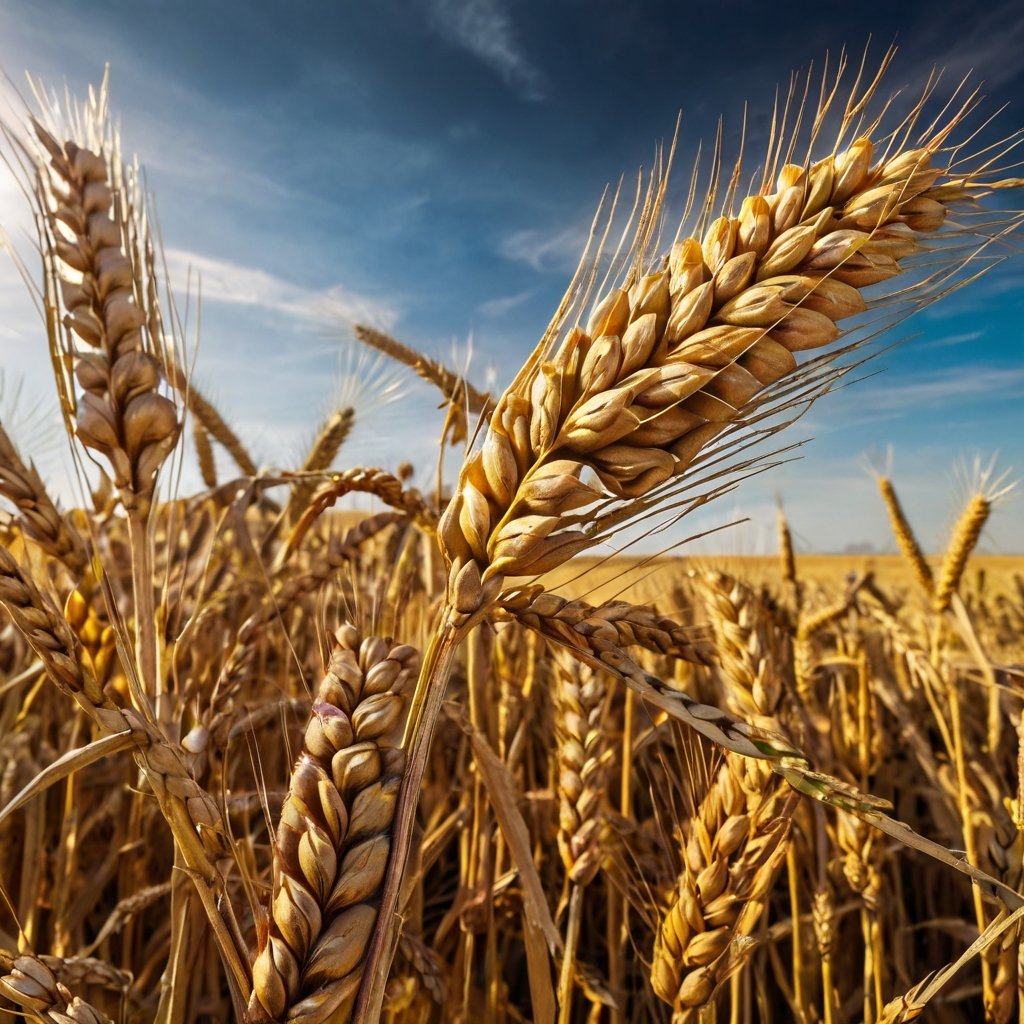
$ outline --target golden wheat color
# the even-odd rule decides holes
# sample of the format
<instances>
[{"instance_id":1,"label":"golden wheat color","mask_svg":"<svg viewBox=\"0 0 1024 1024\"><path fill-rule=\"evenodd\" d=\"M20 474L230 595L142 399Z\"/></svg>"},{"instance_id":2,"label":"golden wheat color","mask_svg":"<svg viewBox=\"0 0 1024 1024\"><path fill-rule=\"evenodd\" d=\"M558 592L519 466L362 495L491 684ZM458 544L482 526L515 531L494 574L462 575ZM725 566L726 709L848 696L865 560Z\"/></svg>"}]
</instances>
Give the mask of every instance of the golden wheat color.
<instances>
[{"instance_id":1,"label":"golden wheat color","mask_svg":"<svg viewBox=\"0 0 1024 1024\"><path fill-rule=\"evenodd\" d=\"M934 79L900 114L881 97L880 74L860 72L844 97L845 60L778 108L766 156L744 197L742 172L691 197L676 238L662 242L670 154L641 182L618 248L619 195L596 217L592 243L541 343L505 391L493 399L440 362L362 326L357 337L436 385L447 406L443 440L471 443L458 477L429 494L410 487L411 468L333 467L365 409L337 400L296 466L263 470L189 374L136 169L123 162L104 87L62 112L38 89L43 113L4 127L5 156L34 205L43 257L45 333L86 507L62 511L11 423L0 434L0 1016L5 1020L186 1024L226 1021L597 1024L906 1021L1009 1024L1022 1014L1024 880L1024 579L1019 561L981 559L983 529L1008 488L979 471L935 572L887 475L878 482L902 558L846 567L793 549L803 525L779 512L777 561L570 558L681 518L780 456L760 448L841 380L869 333L971 280L979 251L1021 223L990 196L1019 184L999 170L1011 142L974 152L975 94L938 98ZM189 429L202 490L166 496ZM369 515L334 507L353 493L378 505Z\"/></svg>"}]
</instances>

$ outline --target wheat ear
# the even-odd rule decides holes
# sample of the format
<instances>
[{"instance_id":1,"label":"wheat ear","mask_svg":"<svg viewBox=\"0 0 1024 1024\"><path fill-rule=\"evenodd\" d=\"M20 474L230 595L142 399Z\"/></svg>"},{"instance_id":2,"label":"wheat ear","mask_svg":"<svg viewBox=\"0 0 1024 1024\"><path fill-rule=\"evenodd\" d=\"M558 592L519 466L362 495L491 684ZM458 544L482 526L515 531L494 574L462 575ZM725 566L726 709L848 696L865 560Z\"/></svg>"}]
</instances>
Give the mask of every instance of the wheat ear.
<instances>
[{"instance_id":1,"label":"wheat ear","mask_svg":"<svg viewBox=\"0 0 1024 1024\"><path fill-rule=\"evenodd\" d=\"M783 583L795 588L797 587L797 576L792 536L788 520L781 506L777 509L776 522L776 529L778 541L778 552L780 568Z\"/></svg>"},{"instance_id":2,"label":"wheat ear","mask_svg":"<svg viewBox=\"0 0 1024 1024\"><path fill-rule=\"evenodd\" d=\"M555 727L556 789L559 807L557 842L570 886L559 986L560 1021L568 1023L572 1018L573 990L578 972L577 957L585 887L593 880L600 867L602 854L602 806L611 753L610 742L603 721L606 710L607 676L569 656L562 649L556 657L553 696Z\"/></svg>"},{"instance_id":3,"label":"wheat ear","mask_svg":"<svg viewBox=\"0 0 1024 1024\"><path fill-rule=\"evenodd\" d=\"M163 337L148 338L147 311L140 306L144 294L139 278L140 268L132 263L135 226L127 215L134 201L117 160L68 140L62 145L34 119L35 132L50 161L40 166L40 205L45 217L43 247L52 279L59 287L66 329L87 347L83 350L52 335L54 351L68 350L77 380L84 393L71 414L81 443L106 457L126 508L148 513L158 470L176 442L180 426L175 406L158 391L162 366L154 351L163 345Z\"/></svg>"},{"instance_id":4,"label":"wheat ear","mask_svg":"<svg viewBox=\"0 0 1024 1024\"><path fill-rule=\"evenodd\" d=\"M975 547L991 512L992 503L985 494L976 493L970 500L957 521L941 566L933 597L933 609L940 614L948 609L953 595L957 591L969 558Z\"/></svg>"},{"instance_id":5,"label":"wheat ear","mask_svg":"<svg viewBox=\"0 0 1024 1024\"><path fill-rule=\"evenodd\" d=\"M736 579L719 572L706 572L702 577L709 620L714 638L713 650L722 667L729 685L724 688L734 710L743 715L773 715L782 696L782 680L769 655L772 646L765 614L749 587Z\"/></svg>"},{"instance_id":6,"label":"wheat ear","mask_svg":"<svg viewBox=\"0 0 1024 1024\"><path fill-rule=\"evenodd\" d=\"M201 477L205 486L209 489L217 488L218 479L215 458L209 433L200 421L196 420L192 425L193 440Z\"/></svg>"},{"instance_id":7,"label":"wheat ear","mask_svg":"<svg viewBox=\"0 0 1024 1024\"><path fill-rule=\"evenodd\" d=\"M15 1002L25 1011L46 1024L113 1024L110 1018L71 993L66 985L58 979L43 959L30 954L13 955L0 951L0 993Z\"/></svg>"},{"instance_id":8,"label":"wheat ear","mask_svg":"<svg viewBox=\"0 0 1024 1024\"><path fill-rule=\"evenodd\" d=\"M354 335L361 343L382 353L413 370L423 379L437 387L450 404L465 402L467 414L474 416L485 414L494 406L490 395L479 391L462 376L449 369L438 361L424 355L383 332L365 325L354 325Z\"/></svg>"},{"instance_id":9,"label":"wheat ear","mask_svg":"<svg viewBox=\"0 0 1024 1024\"><path fill-rule=\"evenodd\" d=\"M277 557L277 564L281 566L298 547L315 520L345 495L351 493L363 493L373 495L386 504L405 513L417 523L429 530L434 528L437 518L436 509L414 488L407 488L401 479L382 469L370 467L360 467L333 474L316 493L296 523Z\"/></svg>"},{"instance_id":10,"label":"wheat ear","mask_svg":"<svg viewBox=\"0 0 1024 1024\"><path fill-rule=\"evenodd\" d=\"M647 515L671 490L709 445L774 399L785 408L823 393L835 379L814 374L829 358L800 371L795 353L822 349L841 335L837 323L868 308L862 290L900 275L903 265L944 222L947 209L985 190L990 164L978 157L970 168L942 164L943 147L965 112L927 127L915 149L903 148L921 113L923 102L888 137L861 117L879 79L849 97L831 156L778 169L784 139L767 165L777 184L745 199L737 217L722 215L696 236L675 243L664 264L650 260L667 185L658 173L643 197L630 257L617 286L600 295L586 323L562 330L589 303L598 263L584 259L546 334L494 408L482 446L464 462L458 486L439 523L438 535L449 570L446 604L417 685L407 738L409 763L399 800L393 857L355 1019L364 1024L375 1018L383 993L383 965L391 961L400 885L412 839L412 823L425 759L457 649L471 628L490 613L507 577L544 573L612 534L625 521ZM692 713L693 709L660 693L632 669L623 676L642 693L724 745L782 757L770 742L759 747L732 718L722 729ZM871 299L872 304L894 299L906 309L935 295L927 286L950 280L966 261L946 250L926 284ZM824 89L809 140L814 143L836 90ZM607 646L595 660L610 664L622 653ZM845 135L858 123L867 130L850 144ZM810 793L818 788L806 772L800 781ZM712 481L724 472L711 464ZM742 450L741 430L732 443Z\"/></svg>"},{"instance_id":11,"label":"wheat ear","mask_svg":"<svg viewBox=\"0 0 1024 1024\"><path fill-rule=\"evenodd\" d=\"M878 476L878 487L886 507L895 539L917 582L925 594L932 595L934 588L933 574L903 509L890 479L885 476Z\"/></svg>"},{"instance_id":12,"label":"wheat ear","mask_svg":"<svg viewBox=\"0 0 1024 1024\"><path fill-rule=\"evenodd\" d=\"M170 383L181 396L188 411L212 438L225 449L244 475L252 477L258 475L258 467L247 449L214 405L199 390L192 379L175 361L172 353L165 351L162 355L162 365Z\"/></svg>"},{"instance_id":13,"label":"wheat ear","mask_svg":"<svg viewBox=\"0 0 1024 1024\"><path fill-rule=\"evenodd\" d=\"M728 755L695 815L683 829L683 869L660 919L654 946L650 980L656 994L674 1007L673 1024L696 1023L699 1009L711 1001L724 969L742 955L735 945L737 938L749 934L760 918L767 895L784 858L792 806L773 785L770 771L761 764Z\"/></svg>"},{"instance_id":14,"label":"wheat ear","mask_svg":"<svg viewBox=\"0 0 1024 1024\"><path fill-rule=\"evenodd\" d=\"M299 759L293 771L274 846L274 886L268 930L261 935L259 952L253 965L253 993L249 1006L250 1020L347 1021L361 980L364 957L377 917L375 901L385 873L391 845L390 829L405 757L401 744L408 688L419 666L416 649L374 636L363 637L354 626L339 628L329 667L317 693Z\"/></svg>"},{"instance_id":15,"label":"wheat ear","mask_svg":"<svg viewBox=\"0 0 1024 1024\"><path fill-rule=\"evenodd\" d=\"M324 421L300 469L300 474L310 474L310 477L300 478L293 488L285 510L285 520L292 523L308 505L317 483L315 474L322 473L329 469L352 429L355 418L355 409L350 406L336 411Z\"/></svg>"},{"instance_id":16,"label":"wheat ear","mask_svg":"<svg viewBox=\"0 0 1024 1024\"><path fill-rule=\"evenodd\" d=\"M700 629L684 626L648 607L623 601L611 601L599 606L592 606L581 600L570 600L546 591L538 585L506 589L495 599L499 613L509 614L540 634L572 647L587 642L582 638L593 637L608 641L622 647L638 646L653 652L696 664L709 665L714 657L709 639Z\"/></svg>"},{"instance_id":17,"label":"wheat ear","mask_svg":"<svg viewBox=\"0 0 1024 1024\"><path fill-rule=\"evenodd\" d=\"M84 569L86 557L82 540L69 526L54 504L32 462L25 463L8 434L0 424L0 493L15 505L19 513L19 518L26 535L53 557L63 562L77 575Z\"/></svg>"},{"instance_id":18,"label":"wheat ear","mask_svg":"<svg viewBox=\"0 0 1024 1024\"><path fill-rule=\"evenodd\" d=\"M868 308L862 290L901 274L901 261L921 249L925 237L941 228L949 203L970 194L971 176L955 176L935 160L955 119L920 149L885 154L872 166L875 145L866 135L835 155L806 166L787 165L779 174L776 192L748 197L738 216L715 219L701 239L689 238L675 244L665 267L645 274L634 264L622 286L600 297L586 327L575 326L555 348L547 337L498 402L482 447L467 460L439 531L452 570L451 597L460 571L485 581L504 575L519 576L545 572L596 542L605 524L622 521L609 507L636 504L682 475L701 452L770 386L797 371L796 353L823 348L841 335L836 323ZM459 587L463 600L470 589L468 578Z\"/></svg>"},{"instance_id":19,"label":"wheat ear","mask_svg":"<svg viewBox=\"0 0 1024 1024\"><path fill-rule=\"evenodd\" d=\"M600 865L600 810L608 768L608 737L603 726L608 677L562 652L556 659L556 680L553 688L559 809L558 845L570 882L583 887L593 879Z\"/></svg>"},{"instance_id":20,"label":"wheat ear","mask_svg":"<svg viewBox=\"0 0 1024 1024\"><path fill-rule=\"evenodd\" d=\"M49 597L43 594L6 548L0 547L0 602L7 611L15 625L28 639L51 679L63 692L77 699L87 712L95 714L96 709L112 709L116 706L101 689L92 673L84 670L80 656L80 644L69 624Z\"/></svg>"}]
</instances>

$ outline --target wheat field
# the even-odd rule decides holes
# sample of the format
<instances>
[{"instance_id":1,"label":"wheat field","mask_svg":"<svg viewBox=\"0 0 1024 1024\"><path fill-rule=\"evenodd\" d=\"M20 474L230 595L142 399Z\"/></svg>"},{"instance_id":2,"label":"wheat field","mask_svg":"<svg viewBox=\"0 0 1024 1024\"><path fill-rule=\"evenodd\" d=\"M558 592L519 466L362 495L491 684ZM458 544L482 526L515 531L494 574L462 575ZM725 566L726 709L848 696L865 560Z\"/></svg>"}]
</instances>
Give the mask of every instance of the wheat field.
<instances>
[{"instance_id":1,"label":"wheat field","mask_svg":"<svg viewBox=\"0 0 1024 1024\"><path fill-rule=\"evenodd\" d=\"M878 333L975 278L981 254L1018 230L1014 145L971 146L986 112L968 86L942 93L933 79L912 104L892 108L883 89L888 54L878 70L841 60L776 109L769 149L752 175L724 159L707 194L691 190L676 238L665 221L670 149L632 194L621 188L597 212L590 245L544 338L503 394L484 393L442 364L372 327L355 325L354 336L436 386L447 408L442 442L462 455L460 466L428 491L411 486L411 466L344 467L352 408L329 415L301 465L263 470L216 406L197 390L137 166L124 159L102 87L62 111L44 100L4 128L5 157L34 212L43 274L23 268L39 303L66 435L87 499L62 508L34 466L31 444L0 428L0 1018L55 1022L577 1022L707 1024L1024 1020L1024 647L1024 559L976 553L992 509L1011 499L1012 477L981 471L942 552L924 552L899 501L899 479L878 475L878 502L891 518L893 556L794 555L790 525L779 511L777 556L763 558L622 554L616 541L685 517L778 457L789 425L863 363ZM187 495L175 484L186 463L203 483Z\"/></svg>"}]
</instances>

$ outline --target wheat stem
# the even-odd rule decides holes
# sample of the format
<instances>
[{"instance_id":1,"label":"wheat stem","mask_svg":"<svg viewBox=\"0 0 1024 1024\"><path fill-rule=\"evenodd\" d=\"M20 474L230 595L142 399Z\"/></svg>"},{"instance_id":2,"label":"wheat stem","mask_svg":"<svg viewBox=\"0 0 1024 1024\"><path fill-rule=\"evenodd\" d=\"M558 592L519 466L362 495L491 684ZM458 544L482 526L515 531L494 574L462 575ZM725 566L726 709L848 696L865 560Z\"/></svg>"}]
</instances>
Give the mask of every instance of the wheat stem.
<instances>
[{"instance_id":1,"label":"wheat stem","mask_svg":"<svg viewBox=\"0 0 1024 1024\"><path fill-rule=\"evenodd\" d=\"M424 769L437 718L444 699L444 693L464 632L450 627L436 634L425 654L410 706L403 745L406 752L406 765L396 803L391 850L379 904L377 922L363 964L363 976L352 1017L353 1024L370 1024L378 1019L389 967L393 957L401 921L396 912L403 878L411 848L416 811Z\"/></svg>"}]
</instances>

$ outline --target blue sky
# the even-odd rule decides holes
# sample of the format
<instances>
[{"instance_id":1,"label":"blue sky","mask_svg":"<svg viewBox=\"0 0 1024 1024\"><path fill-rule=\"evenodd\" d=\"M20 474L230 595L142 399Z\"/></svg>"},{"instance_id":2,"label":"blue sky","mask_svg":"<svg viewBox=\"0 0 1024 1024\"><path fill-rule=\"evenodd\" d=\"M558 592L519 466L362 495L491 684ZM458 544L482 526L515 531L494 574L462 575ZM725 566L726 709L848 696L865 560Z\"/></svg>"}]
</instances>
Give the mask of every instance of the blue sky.
<instances>
[{"instance_id":1,"label":"blue sky","mask_svg":"<svg viewBox=\"0 0 1024 1024\"><path fill-rule=\"evenodd\" d=\"M1017 4L831 3L814 16L805 4L722 3L700 6L700 26L688 4L589 0L417 0L371 3L159 0L0 0L0 65L20 87L26 69L80 94L111 63L112 99L127 150L139 153L155 193L172 276L183 294L188 268L202 277L203 310L196 376L266 465L294 465L337 395L350 319L368 320L427 352L460 363L472 347L471 377L479 384L509 380L546 324L567 282L603 186L647 163L682 111L681 154L685 165L724 114L726 148L736 144L746 99L751 153L766 126L776 83L845 44L858 55L871 35L878 55L894 38L902 49L887 84L920 86L933 63L945 66L950 84L972 69L985 86L987 111L1011 103L997 124L1003 136L1024 124L1024 16ZM749 484L697 518L697 528L747 515L755 522L714 542L730 551L770 551L776 493L784 500L801 548L834 551L854 542L891 546L872 482L860 467L865 452L894 446L894 478L927 547L940 547L965 491L954 483L954 464L979 452L1024 475L1024 256L903 325L898 336L917 336L872 367L885 372L825 400L796 428L792 438L813 437L799 461ZM431 393L412 386L404 403L366 407L343 461L393 466L411 456L425 485L432 478L438 424ZM12 267L0 265L0 358L9 375L22 372L29 394L48 395L42 333ZM999 552L1024 551L1022 502L999 511L984 544ZM0 221L17 240L25 222L12 182L0 181Z\"/></svg>"}]
</instances>

